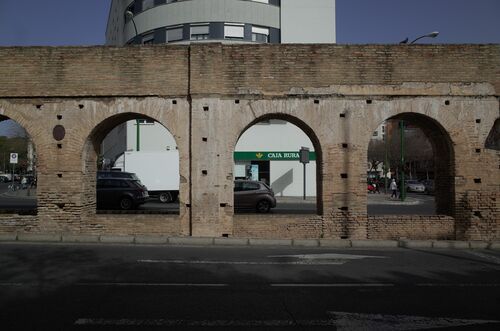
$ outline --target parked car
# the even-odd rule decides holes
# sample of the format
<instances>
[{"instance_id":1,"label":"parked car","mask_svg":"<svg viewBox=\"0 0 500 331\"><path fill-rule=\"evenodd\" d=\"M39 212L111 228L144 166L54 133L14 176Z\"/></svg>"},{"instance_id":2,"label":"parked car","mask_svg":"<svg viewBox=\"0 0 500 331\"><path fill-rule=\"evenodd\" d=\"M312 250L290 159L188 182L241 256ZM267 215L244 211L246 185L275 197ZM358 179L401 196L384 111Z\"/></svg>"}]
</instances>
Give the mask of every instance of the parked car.
<instances>
[{"instance_id":1,"label":"parked car","mask_svg":"<svg viewBox=\"0 0 500 331\"><path fill-rule=\"evenodd\" d=\"M416 192L421 193L425 192L425 188L424 184L423 184L417 180L406 180L405 183L405 187L407 192Z\"/></svg>"},{"instance_id":2,"label":"parked car","mask_svg":"<svg viewBox=\"0 0 500 331\"><path fill-rule=\"evenodd\" d=\"M276 201L273 190L266 184L258 181L244 180L236 180L234 183L234 205L235 209L254 209L258 212L263 213L269 212L271 208L276 207Z\"/></svg>"},{"instance_id":3,"label":"parked car","mask_svg":"<svg viewBox=\"0 0 500 331\"><path fill-rule=\"evenodd\" d=\"M97 172L97 178L126 178L140 181L140 180L135 173L120 171L108 171L102 170Z\"/></svg>"},{"instance_id":4,"label":"parked car","mask_svg":"<svg viewBox=\"0 0 500 331\"><path fill-rule=\"evenodd\" d=\"M96 185L97 197L97 209L108 209L106 208L128 210L137 208L140 205L146 202L149 196L146 187L140 183L140 181L135 179L129 178L110 177L100 178L98 176Z\"/></svg>"},{"instance_id":5,"label":"parked car","mask_svg":"<svg viewBox=\"0 0 500 331\"><path fill-rule=\"evenodd\" d=\"M428 194L434 194L435 192L435 188L434 181L433 179L430 179L426 180L422 180L423 185L424 183L425 189L425 193Z\"/></svg>"}]
</instances>

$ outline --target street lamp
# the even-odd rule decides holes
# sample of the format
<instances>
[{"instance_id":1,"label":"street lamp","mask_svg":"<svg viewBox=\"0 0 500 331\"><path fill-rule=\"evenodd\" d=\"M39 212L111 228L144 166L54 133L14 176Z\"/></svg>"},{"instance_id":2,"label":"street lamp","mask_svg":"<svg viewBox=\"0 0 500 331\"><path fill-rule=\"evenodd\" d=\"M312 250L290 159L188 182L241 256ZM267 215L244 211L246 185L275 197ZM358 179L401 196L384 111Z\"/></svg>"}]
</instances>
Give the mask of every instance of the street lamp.
<instances>
[{"instance_id":1,"label":"street lamp","mask_svg":"<svg viewBox=\"0 0 500 331\"><path fill-rule=\"evenodd\" d=\"M138 36L138 32L134 18L134 15L132 11L128 10L125 13L125 17L133 23L135 34L133 39L134 39ZM140 121L138 118L136 121L136 151L140 151Z\"/></svg>"},{"instance_id":2,"label":"street lamp","mask_svg":"<svg viewBox=\"0 0 500 331\"><path fill-rule=\"evenodd\" d=\"M129 10L128 9L125 13L125 17L129 20L131 20L133 24L135 32L135 34L134 39L138 34L138 33L134 18L134 14Z\"/></svg>"},{"instance_id":3,"label":"street lamp","mask_svg":"<svg viewBox=\"0 0 500 331\"><path fill-rule=\"evenodd\" d=\"M401 44L413 44L417 41L423 38L436 38L439 34L438 30L433 32L429 33L421 36L415 39L409 43L408 42L408 38L407 38L399 43Z\"/></svg>"}]
</instances>

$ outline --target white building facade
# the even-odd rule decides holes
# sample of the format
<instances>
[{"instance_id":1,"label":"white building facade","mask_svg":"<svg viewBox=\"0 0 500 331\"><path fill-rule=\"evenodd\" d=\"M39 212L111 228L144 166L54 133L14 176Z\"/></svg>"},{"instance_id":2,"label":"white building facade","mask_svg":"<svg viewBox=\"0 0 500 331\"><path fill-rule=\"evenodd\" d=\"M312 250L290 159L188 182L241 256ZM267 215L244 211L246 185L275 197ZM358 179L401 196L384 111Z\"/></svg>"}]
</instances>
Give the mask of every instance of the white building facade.
<instances>
[{"instance_id":1,"label":"white building facade","mask_svg":"<svg viewBox=\"0 0 500 331\"><path fill-rule=\"evenodd\" d=\"M183 44L194 42L253 43L336 43L335 20L335 0L134 0L112 0L106 33L106 44L120 46L131 44L161 44L170 43ZM298 160L298 152L301 147L310 148L311 162L306 165L306 196L316 196L316 173L315 152L310 140L304 132L293 124L278 119L255 124L243 134L238 142L235 152L235 178L250 178L264 181L270 184L278 196L303 196L304 167ZM118 126L106 137L101 146L101 152L107 164L112 166L113 162L125 151L176 150L175 139L161 124L141 120L127 122Z\"/></svg>"}]
</instances>

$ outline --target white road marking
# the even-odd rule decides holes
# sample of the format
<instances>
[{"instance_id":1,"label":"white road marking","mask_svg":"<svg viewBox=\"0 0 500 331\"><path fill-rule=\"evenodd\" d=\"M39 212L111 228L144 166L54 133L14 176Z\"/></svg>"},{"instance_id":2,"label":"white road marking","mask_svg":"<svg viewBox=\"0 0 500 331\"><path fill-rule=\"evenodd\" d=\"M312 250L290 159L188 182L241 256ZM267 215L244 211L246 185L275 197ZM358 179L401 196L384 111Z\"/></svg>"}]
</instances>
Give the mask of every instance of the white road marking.
<instances>
[{"instance_id":1,"label":"white road marking","mask_svg":"<svg viewBox=\"0 0 500 331\"><path fill-rule=\"evenodd\" d=\"M328 312L334 319L338 330L376 330L393 331L416 330L436 328L457 327L493 323L500 323L500 321L494 320L475 320L446 318L442 317L438 318L417 316L401 315L368 314L341 312Z\"/></svg>"},{"instance_id":2,"label":"white road marking","mask_svg":"<svg viewBox=\"0 0 500 331\"><path fill-rule=\"evenodd\" d=\"M482 258L493 262L500 265L500 258L496 256L483 253L471 250L468 250L467 252L472 255L474 255Z\"/></svg>"},{"instance_id":3,"label":"white road marking","mask_svg":"<svg viewBox=\"0 0 500 331\"><path fill-rule=\"evenodd\" d=\"M74 325L87 326L137 326L146 327L150 326L181 327L256 327L281 327L294 326L298 325L308 327L316 327L335 326L335 320L249 320L206 320L194 321L163 319L115 319L93 318L80 318L74 322Z\"/></svg>"},{"instance_id":4,"label":"white road marking","mask_svg":"<svg viewBox=\"0 0 500 331\"><path fill-rule=\"evenodd\" d=\"M336 327L337 330L385 330L383 331L415 330L435 328L467 326L485 324L489 323L496 324L500 322L495 320L476 320L445 318L434 318L417 316L399 315L367 314L339 312L326 312L334 318L329 319L311 320L198 320L158 319L133 319L129 318L117 319L95 318L80 318L75 321L73 325L86 326L134 326L149 327L153 326L176 327L282 327L292 326L313 327Z\"/></svg>"},{"instance_id":5,"label":"white road marking","mask_svg":"<svg viewBox=\"0 0 500 331\"><path fill-rule=\"evenodd\" d=\"M281 284L277 283L279 284L270 284L271 287L391 287L395 286L394 284L372 283L319 283L313 284L315 283L307 284L306 283L300 284L290 283L286 284L286 283Z\"/></svg>"},{"instance_id":6,"label":"white road marking","mask_svg":"<svg viewBox=\"0 0 500 331\"><path fill-rule=\"evenodd\" d=\"M202 260L155 260L145 259L143 260L137 260L138 263L154 263L177 264L204 264L208 265L212 264L223 265L340 265L346 263L347 261L334 260L316 261L307 260L289 261L228 261L216 260L212 261Z\"/></svg>"},{"instance_id":7,"label":"white road marking","mask_svg":"<svg viewBox=\"0 0 500 331\"><path fill-rule=\"evenodd\" d=\"M140 283L118 282L90 283L78 283L77 286L90 286L88 287L97 286L115 286L132 287L136 286L138 287L142 286L147 287L149 286L154 287L223 287L230 286L227 284L209 284L187 283Z\"/></svg>"},{"instance_id":8,"label":"white road marking","mask_svg":"<svg viewBox=\"0 0 500 331\"><path fill-rule=\"evenodd\" d=\"M388 258L385 256L369 256L363 255L343 254L327 253L322 254L312 254L290 255L272 255L267 257L272 258L294 258L304 260L354 260L370 258Z\"/></svg>"}]
</instances>

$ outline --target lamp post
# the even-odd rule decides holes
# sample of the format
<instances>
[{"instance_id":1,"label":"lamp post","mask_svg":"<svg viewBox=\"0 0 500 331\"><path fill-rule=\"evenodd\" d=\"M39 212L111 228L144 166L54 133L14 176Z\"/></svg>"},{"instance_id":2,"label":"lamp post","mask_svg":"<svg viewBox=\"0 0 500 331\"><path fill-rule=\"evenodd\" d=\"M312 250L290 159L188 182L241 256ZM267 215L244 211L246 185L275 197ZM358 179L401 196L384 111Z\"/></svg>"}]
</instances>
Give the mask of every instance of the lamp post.
<instances>
[{"instance_id":1,"label":"lamp post","mask_svg":"<svg viewBox=\"0 0 500 331\"><path fill-rule=\"evenodd\" d=\"M406 193L404 179L405 181L404 174L405 159L404 156L404 139L405 123L401 120L399 123L400 131L401 147L400 152L401 160L400 179L401 183L400 192L400 198L403 202L406 197ZM439 34L438 30L433 32L420 36L416 38L409 43L407 38L399 43L401 44L413 44L417 41L423 38L436 38Z\"/></svg>"},{"instance_id":2,"label":"lamp post","mask_svg":"<svg viewBox=\"0 0 500 331\"><path fill-rule=\"evenodd\" d=\"M128 9L125 13L125 17L130 20L132 21L134 28L135 32L134 39L138 34L138 33L134 18L134 14L129 10Z\"/></svg>"},{"instance_id":3,"label":"lamp post","mask_svg":"<svg viewBox=\"0 0 500 331\"><path fill-rule=\"evenodd\" d=\"M129 10L128 9L125 13L125 17L133 23L135 34L133 39L135 39L137 37L138 33L137 27L134 18L134 13ZM140 151L140 122L137 118L136 123L136 151Z\"/></svg>"},{"instance_id":4,"label":"lamp post","mask_svg":"<svg viewBox=\"0 0 500 331\"><path fill-rule=\"evenodd\" d=\"M401 201L404 201L406 197L405 178L404 168L405 166L405 157L404 152L405 146L404 148L405 138L405 123L403 120L399 121L400 133L401 144L400 153L401 160L400 179L400 197Z\"/></svg>"}]
</instances>

